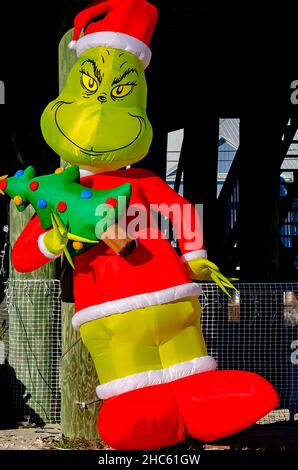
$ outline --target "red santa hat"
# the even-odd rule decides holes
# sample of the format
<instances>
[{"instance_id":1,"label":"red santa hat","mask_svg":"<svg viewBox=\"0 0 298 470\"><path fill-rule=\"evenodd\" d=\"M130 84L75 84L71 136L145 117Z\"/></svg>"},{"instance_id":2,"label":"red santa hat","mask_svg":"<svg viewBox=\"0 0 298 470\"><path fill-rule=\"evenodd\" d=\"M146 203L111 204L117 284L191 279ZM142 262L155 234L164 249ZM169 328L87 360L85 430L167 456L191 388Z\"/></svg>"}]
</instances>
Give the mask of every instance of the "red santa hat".
<instances>
[{"instance_id":1,"label":"red santa hat","mask_svg":"<svg viewBox=\"0 0 298 470\"><path fill-rule=\"evenodd\" d=\"M76 50L78 56L88 49L99 46L110 47L127 51L132 53L138 57L143 62L145 69L148 65L151 58L151 52L149 48L149 44L157 21L158 15L156 7L145 0L98 0L82 11L75 17L74 24L73 40L70 42L69 47ZM80 37L82 30L84 34Z\"/></svg>"}]
</instances>

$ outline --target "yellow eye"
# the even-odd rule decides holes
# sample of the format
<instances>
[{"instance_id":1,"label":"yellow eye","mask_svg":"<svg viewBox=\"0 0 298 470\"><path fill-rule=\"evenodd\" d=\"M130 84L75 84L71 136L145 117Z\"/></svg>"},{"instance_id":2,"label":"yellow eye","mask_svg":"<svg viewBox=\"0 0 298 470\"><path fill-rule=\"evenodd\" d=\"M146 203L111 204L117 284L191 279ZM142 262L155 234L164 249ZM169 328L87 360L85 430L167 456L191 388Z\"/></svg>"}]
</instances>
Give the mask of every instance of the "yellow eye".
<instances>
[{"instance_id":1,"label":"yellow eye","mask_svg":"<svg viewBox=\"0 0 298 470\"><path fill-rule=\"evenodd\" d=\"M112 98L122 98L128 95L132 92L134 85L117 85L117 86L113 88L111 92Z\"/></svg>"},{"instance_id":2,"label":"yellow eye","mask_svg":"<svg viewBox=\"0 0 298 470\"><path fill-rule=\"evenodd\" d=\"M81 78L82 85L89 91L92 92L96 92L98 88L98 85L96 80L92 77L84 73L82 73Z\"/></svg>"}]
</instances>

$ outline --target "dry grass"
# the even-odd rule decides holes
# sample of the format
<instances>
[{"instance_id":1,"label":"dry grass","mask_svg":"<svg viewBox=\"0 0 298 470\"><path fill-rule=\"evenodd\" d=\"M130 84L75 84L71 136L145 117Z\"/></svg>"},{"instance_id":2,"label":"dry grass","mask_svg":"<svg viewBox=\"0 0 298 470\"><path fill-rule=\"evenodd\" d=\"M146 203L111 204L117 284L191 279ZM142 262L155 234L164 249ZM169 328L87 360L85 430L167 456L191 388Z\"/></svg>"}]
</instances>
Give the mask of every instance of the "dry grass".
<instances>
[{"instance_id":1,"label":"dry grass","mask_svg":"<svg viewBox=\"0 0 298 470\"><path fill-rule=\"evenodd\" d=\"M298 451L298 421L294 422L285 422L263 425L255 425L248 428L241 432L213 442L207 443L190 438L175 446L164 449L167 451L208 451L212 450L245 451L251 450L256 451L268 450L283 451L293 450ZM111 450L104 441L99 438L93 442L83 438L70 439L62 436L58 425L50 425L44 428L32 427L20 427L16 429L0 430L0 450L96 450Z\"/></svg>"},{"instance_id":2,"label":"dry grass","mask_svg":"<svg viewBox=\"0 0 298 470\"><path fill-rule=\"evenodd\" d=\"M267 425L255 425L248 428L241 432L210 443L206 443L190 438L175 446L166 448L169 451L179 450L188 451L204 451L219 450L223 451L227 450L232 451L259 451L268 450L281 451L294 450L298 451L298 422L293 423L286 422ZM111 449L100 439L93 441L88 441L84 439L69 439L59 437L58 441L56 437L52 442L50 446L53 450L65 450L69 449L76 450L106 450Z\"/></svg>"},{"instance_id":3,"label":"dry grass","mask_svg":"<svg viewBox=\"0 0 298 470\"><path fill-rule=\"evenodd\" d=\"M60 438L51 439L47 439L47 446L48 450L108 450L109 448L104 442L103 440L99 439L95 441L90 441L86 439L82 438L74 438L72 439L64 437L58 437Z\"/></svg>"}]
</instances>

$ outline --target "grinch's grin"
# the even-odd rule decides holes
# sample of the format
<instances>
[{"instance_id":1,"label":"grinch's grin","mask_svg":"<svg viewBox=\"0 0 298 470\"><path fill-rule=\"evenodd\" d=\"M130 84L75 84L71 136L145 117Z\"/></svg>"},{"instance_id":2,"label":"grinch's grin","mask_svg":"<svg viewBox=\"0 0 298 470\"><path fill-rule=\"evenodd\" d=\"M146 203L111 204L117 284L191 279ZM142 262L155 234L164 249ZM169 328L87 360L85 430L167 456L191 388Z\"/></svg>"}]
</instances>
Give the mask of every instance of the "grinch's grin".
<instances>
[{"instance_id":1,"label":"grinch's grin","mask_svg":"<svg viewBox=\"0 0 298 470\"><path fill-rule=\"evenodd\" d=\"M67 104L72 104L73 102L58 101L51 109L55 108L55 122L57 127L59 131L70 143L76 147L83 153L92 156L96 156L107 153L118 151L128 147L134 143L139 137L141 133L143 128L143 124L145 124L144 118L141 116L134 115L129 112L128 115L139 120L139 129L134 139L127 144L121 147L102 150L95 150L92 146L89 150L80 146L75 142L70 139L61 128L58 122L58 111L62 105Z\"/></svg>"}]
</instances>

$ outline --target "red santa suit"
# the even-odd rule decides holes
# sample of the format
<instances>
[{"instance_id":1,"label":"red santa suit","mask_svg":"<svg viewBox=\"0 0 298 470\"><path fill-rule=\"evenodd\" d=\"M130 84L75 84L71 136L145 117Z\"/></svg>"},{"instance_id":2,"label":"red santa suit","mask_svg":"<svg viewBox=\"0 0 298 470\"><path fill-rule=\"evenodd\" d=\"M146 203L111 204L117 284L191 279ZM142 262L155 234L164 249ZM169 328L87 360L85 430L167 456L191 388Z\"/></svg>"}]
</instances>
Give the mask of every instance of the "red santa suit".
<instances>
[{"instance_id":1,"label":"red santa suit","mask_svg":"<svg viewBox=\"0 0 298 470\"><path fill-rule=\"evenodd\" d=\"M239 371L215 371L216 364L212 357L205 355L159 370L149 370L129 376L124 376L100 385L96 388L99 396L106 399L101 409L98 423L100 435L113 447L119 449L149 449L170 445L184 439L186 434L204 440L212 440L238 430L253 423L276 406L278 397L273 387L265 380L256 374ZM167 214L173 220L182 257L178 255L166 238L155 227L148 238L148 227L138 227L135 233L138 244L134 252L126 257L118 256L102 242L75 258L74 289L76 312L72 320L75 328L91 326L93 322L104 322L114 315L141 311L145 313L154 306L170 305L175 301L183 302L183 298L196 298L200 293L200 285L191 282L185 261L206 256L201 231L194 208L153 173L142 169L129 169L100 174L90 174L81 177L81 184L89 188L100 189L109 189L127 182L132 184L132 194L128 211L135 207L144 212L149 222L150 204L158 204L161 212L166 212L166 206L174 205L182 210L188 207L192 216L185 221L187 226L191 220L201 236L191 238L183 229L183 218L174 220L173 214ZM44 231L41 226L38 217L34 216L16 242L12 252L12 262L18 271L31 271L40 267L55 256L47 251L43 242ZM179 312L173 309L174 318Z\"/></svg>"},{"instance_id":2,"label":"red santa suit","mask_svg":"<svg viewBox=\"0 0 298 470\"><path fill-rule=\"evenodd\" d=\"M123 257L118 255L102 242L74 258L74 293L76 312L73 318L73 327L78 328L86 322L130 311L164 304L192 297L197 299L201 292L201 286L191 281L186 265L188 260L207 256L203 244L202 231L198 215L194 207L174 191L161 178L146 170L134 168L98 174L87 174L81 178L81 184L91 189L111 189L129 181L132 187L132 193L127 214L127 228L137 219L134 234L137 241L137 247L130 255ZM162 371L162 375L144 372L142 376L137 375L134 380L124 379L113 380L99 386L96 391L102 399L136 388L149 385L158 379L162 383L178 377L215 369L216 365L214 359L204 354L199 357L192 356L183 366L174 365ZM32 271L56 256L48 252L43 242L44 232L38 218L34 216L16 242L12 252L12 262L18 271ZM177 236L182 257L178 255L166 237L152 221L151 208L169 217L173 224L174 232ZM182 356L177 362L185 363Z\"/></svg>"},{"instance_id":3,"label":"red santa suit","mask_svg":"<svg viewBox=\"0 0 298 470\"><path fill-rule=\"evenodd\" d=\"M119 256L102 242L82 254L75 257L74 289L76 313L73 326L77 327L86 321L115 313L126 311L128 304L130 309L172 301L183 297L200 294L200 285L192 283L184 261L207 256L203 244L202 232L199 219L194 207L174 191L156 175L146 170L133 168L98 174L90 174L81 178L81 184L88 188L99 189L111 189L128 181L132 186L132 192L129 210L131 215L135 210L136 218L141 213L139 220L148 222L146 227L136 227L135 234L138 243L133 253L126 257ZM55 256L47 251L42 241L45 230L41 227L38 217L34 215L14 245L12 252L12 261L16 270L24 272L39 268ZM174 232L179 233L179 247L182 254L182 260L167 239L156 226L150 228L150 204L154 206L168 215L174 224ZM187 219L196 228L197 232L186 230L183 221ZM128 215L128 225L134 217ZM174 211L166 212L168 207L172 207ZM118 282L121 278L126 282Z\"/></svg>"}]
</instances>

